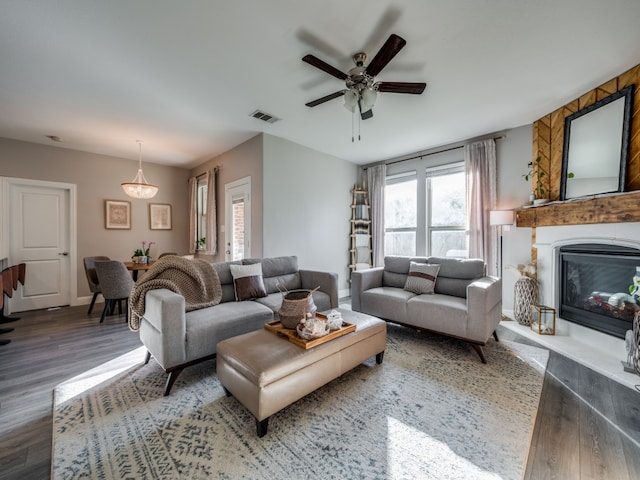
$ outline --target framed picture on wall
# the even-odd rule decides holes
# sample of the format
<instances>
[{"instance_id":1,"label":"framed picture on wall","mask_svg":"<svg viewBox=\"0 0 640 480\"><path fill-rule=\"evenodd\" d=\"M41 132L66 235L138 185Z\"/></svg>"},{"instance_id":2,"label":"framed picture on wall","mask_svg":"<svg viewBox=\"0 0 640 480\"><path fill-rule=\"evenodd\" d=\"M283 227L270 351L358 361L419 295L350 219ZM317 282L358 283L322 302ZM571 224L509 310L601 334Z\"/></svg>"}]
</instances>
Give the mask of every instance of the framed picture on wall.
<instances>
[{"instance_id":1,"label":"framed picture on wall","mask_svg":"<svg viewBox=\"0 0 640 480\"><path fill-rule=\"evenodd\" d=\"M131 202L127 201L113 200L105 200L105 229L131 229Z\"/></svg>"},{"instance_id":2,"label":"framed picture on wall","mask_svg":"<svg viewBox=\"0 0 640 480\"><path fill-rule=\"evenodd\" d=\"M149 203L149 225L151 230L172 230L172 223L171 204L163 204Z\"/></svg>"}]
</instances>

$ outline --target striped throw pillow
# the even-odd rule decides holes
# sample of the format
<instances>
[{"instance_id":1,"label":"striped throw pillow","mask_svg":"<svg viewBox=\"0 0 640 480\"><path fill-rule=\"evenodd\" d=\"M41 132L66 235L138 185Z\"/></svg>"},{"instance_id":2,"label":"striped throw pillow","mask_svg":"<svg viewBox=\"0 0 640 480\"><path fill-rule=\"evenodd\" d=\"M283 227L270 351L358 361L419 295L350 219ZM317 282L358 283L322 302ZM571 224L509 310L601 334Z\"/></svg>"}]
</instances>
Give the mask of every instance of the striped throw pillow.
<instances>
[{"instance_id":1,"label":"striped throw pillow","mask_svg":"<svg viewBox=\"0 0 640 480\"><path fill-rule=\"evenodd\" d=\"M418 294L433 294L436 281L440 266L439 264L430 264L411 262L408 276L404 288L406 290Z\"/></svg>"}]
</instances>

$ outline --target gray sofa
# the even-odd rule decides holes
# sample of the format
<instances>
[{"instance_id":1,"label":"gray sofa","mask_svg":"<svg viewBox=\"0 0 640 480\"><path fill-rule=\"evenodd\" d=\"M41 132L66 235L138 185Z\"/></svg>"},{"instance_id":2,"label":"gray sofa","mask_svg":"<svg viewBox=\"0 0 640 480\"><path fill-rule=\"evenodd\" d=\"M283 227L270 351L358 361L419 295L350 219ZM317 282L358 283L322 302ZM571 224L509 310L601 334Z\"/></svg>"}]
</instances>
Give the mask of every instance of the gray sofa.
<instances>
[{"instance_id":1,"label":"gray sofa","mask_svg":"<svg viewBox=\"0 0 640 480\"><path fill-rule=\"evenodd\" d=\"M168 395L173 384L184 367L215 357L218 342L228 338L262 328L265 323L273 321L281 305L283 296L280 290L311 289L320 288L313 293L314 302L319 311L338 308L337 274L299 269L296 256L246 260L212 264L218 275L222 289L222 301L217 305L185 313L185 298L167 289L157 289L147 292L145 299L145 310L140 322L139 332L141 340L148 351L145 363L153 356L168 374L164 395ZM267 296L258 299L237 302L235 298L233 279L229 264L245 265L261 263L263 279Z\"/></svg>"},{"instance_id":2,"label":"gray sofa","mask_svg":"<svg viewBox=\"0 0 640 480\"><path fill-rule=\"evenodd\" d=\"M487 363L482 347L492 335L498 340L495 330L501 319L502 301L502 290L501 279L485 275L486 267L481 259L460 259L437 257L410 257L386 256L384 267L352 272L352 310L373 315L392 322L461 339L470 343L479 355L483 363ZM441 265L435 283L435 294L416 294L404 289L412 262Z\"/></svg>"}]
</instances>

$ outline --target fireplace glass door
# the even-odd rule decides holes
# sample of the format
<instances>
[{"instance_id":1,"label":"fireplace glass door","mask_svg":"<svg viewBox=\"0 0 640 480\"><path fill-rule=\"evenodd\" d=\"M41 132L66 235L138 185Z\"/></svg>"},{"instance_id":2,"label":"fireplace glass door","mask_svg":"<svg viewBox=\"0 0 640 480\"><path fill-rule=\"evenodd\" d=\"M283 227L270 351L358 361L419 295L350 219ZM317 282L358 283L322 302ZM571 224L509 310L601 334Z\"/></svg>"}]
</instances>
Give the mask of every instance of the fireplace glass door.
<instances>
[{"instance_id":1,"label":"fireplace glass door","mask_svg":"<svg viewBox=\"0 0 640 480\"><path fill-rule=\"evenodd\" d=\"M564 319L617 337L624 338L626 331L631 329L634 316L639 307L640 291L636 291L640 285L640 250L624 247L601 244L581 244L562 247L559 252L560 257L559 268L559 316Z\"/></svg>"}]
</instances>

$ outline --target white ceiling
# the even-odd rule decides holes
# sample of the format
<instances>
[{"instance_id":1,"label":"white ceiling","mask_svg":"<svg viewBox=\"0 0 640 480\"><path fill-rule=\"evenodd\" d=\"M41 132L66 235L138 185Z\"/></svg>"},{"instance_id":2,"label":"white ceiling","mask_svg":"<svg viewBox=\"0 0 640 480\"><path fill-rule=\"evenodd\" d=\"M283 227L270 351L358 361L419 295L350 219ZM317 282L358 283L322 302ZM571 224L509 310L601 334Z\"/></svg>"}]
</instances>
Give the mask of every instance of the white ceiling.
<instances>
[{"instance_id":1,"label":"white ceiling","mask_svg":"<svg viewBox=\"0 0 640 480\"><path fill-rule=\"evenodd\" d=\"M640 0L407 0L394 2L370 0L103 0L2 0L0 11L0 136L137 160L137 139L144 141L144 161L191 168L263 131L359 164L400 156L530 123L598 85L640 63ZM373 118L360 123L362 141L351 142L352 118L340 98L310 109L305 103L344 88L341 81L300 61L309 52L343 71L353 67L352 54L365 50L371 59L392 32L408 40L406 46L376 78L382 81L428 82L423 96L379 93ZM256 108L283 119L270 125L249 116ZM46 135L60 136L63 143L52 143Z\"/></svg>"}]
</instances>

